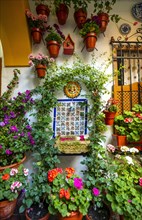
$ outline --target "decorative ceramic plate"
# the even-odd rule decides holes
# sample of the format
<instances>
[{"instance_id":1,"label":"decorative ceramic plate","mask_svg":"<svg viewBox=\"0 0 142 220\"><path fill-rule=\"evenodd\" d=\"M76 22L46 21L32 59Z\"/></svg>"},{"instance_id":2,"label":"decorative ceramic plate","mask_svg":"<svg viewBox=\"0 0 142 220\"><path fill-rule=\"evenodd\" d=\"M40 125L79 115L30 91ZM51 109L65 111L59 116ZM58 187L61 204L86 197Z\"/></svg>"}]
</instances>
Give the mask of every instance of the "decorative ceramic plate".
<instances>
[{"instance_id":1,"label":"decorative ceramic plate","mask_svg":"<svg viewBox=\"0 0 142 220\"><path fill-rule=\"evenodd\" d=\"M134 4L132 8L132 14L134 17L135 18L140 21L142 21L142 3L136 3L138 4Z\"/></svg>"},{"instance_id":2,"label":"decorative ceramic plate","mask_svg":"<svg viewBox=\"0 0 142 220\"><path fill-rule=\"evenodd\" d=\"M70 81L72 82L68 82L66 86L64 88L64 92L66 96L70 98L74 98L78 96L79 96L81 89L81 87L79 83L78 82L74 82Z\"/></svg>"},{"instance_id":3,"label":"decorative ceramic plate","mask_svg":"<svg viewBox=\"0 0 142 220\"><path fill-rule=\"evenodd\" d=\"M126 35L130 33L131 29L131 26L128 24L125 23L120 26L120 30L121 34L126 34Z\"/></svg>"}]
</instances>

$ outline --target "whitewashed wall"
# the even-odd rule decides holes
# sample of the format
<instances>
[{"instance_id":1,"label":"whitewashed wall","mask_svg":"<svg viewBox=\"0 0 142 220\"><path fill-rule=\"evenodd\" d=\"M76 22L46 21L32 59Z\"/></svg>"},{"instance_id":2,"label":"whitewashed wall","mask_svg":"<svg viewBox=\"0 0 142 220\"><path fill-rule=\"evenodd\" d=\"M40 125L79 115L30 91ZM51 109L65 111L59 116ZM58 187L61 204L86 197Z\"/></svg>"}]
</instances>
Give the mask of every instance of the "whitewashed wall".
<instances>
[{"instance_id":1,"label":"whitewashed wall","mask_svg":"<svg viewBox=\"0 0 142 220\"><path fill-rule=\"evenodd\" d=\"M92 54L95 54L96 57L98 57L105 52L105 56L100 58L97 64L100 68L102 63L110 56L112 52L110 42L111 37L113 36L115 40L120 36L123 38L119 31L119 28L122 23L127 23L131 25L131 32L128 36L133 34L140 24L140 22L136 27L131 24L136 21L131 13L131 9L134 4L142 1L138 0L118 0L112 11L111 14L118 14L125 20L121 20L117 25L110 21L104 36L102 33L97 40L96 48L98 49L91 52L87 52L85 48L82 53L81 51L84 45L83 46L83 41L79 34L79 29L74 30L76 26L73 16L74 11L72 7L69 11L69 16L67 21L65 25L61 26L60 25L61 29L66 37L69 33L75 44L75 52L82 58L85 63L90 63ZM23 92L27 89L33 89L43 81L37 78L32 67L16 67L21 71L20 82L18 86L15 90L13 95L16 95L19 91ZM2 51L2 46L0 43L0 55L3 59L2 78L2 94L6 89L8 84L12 78L13 74L12 73L14 68L4 68L4 59ZM65 167L66 166L72 166L76 168L78 172L82 169L84 169L80 163L83 157L78 156L72 157L74 156L64 157L60 157L61 161L61 166ZM48 51L42 41L39 45L33 45L31 53L36 54L39 52L41 52L46 55L48 55ZM67 59L72 62L72 56L68 56L63 54L63 48L61 47L59 56L56 60L57 63L60 64ZM107 140L105 144L111 142L112 127L108 126L108 130L105 134L107 138ZM50 14L48 21L50 25L57 23L57 17ZM35 9L34 2L31 0L29 0L30 8L31 11L36 14ZM90 17L93 12L93 8L90 4L88 11L88 17ZM29 155L26 165L30 168L32 162ZM106 71L112 73L112 66ZM108 89L111 93L111 86L112 85L108 84ZM135 36L129 39L130 41L135 40ZM108 96L102 98L107 100L110 97Z\"/></svg>"}]
</instances>

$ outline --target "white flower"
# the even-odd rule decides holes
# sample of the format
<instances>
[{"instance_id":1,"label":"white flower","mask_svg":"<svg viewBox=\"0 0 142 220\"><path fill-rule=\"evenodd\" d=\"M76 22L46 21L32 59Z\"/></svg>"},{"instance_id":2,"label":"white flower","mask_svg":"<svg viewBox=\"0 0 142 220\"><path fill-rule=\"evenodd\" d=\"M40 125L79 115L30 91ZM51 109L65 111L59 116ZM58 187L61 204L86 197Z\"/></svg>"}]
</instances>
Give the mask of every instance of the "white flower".
<instances>
[{"instance_id":1,"label":"white flower","mask_svg":"<svg viewBox=\"0 0 142 220\"><path fill-rule=\"evenodd\" d=\"M110 152L115 152L115 148L112 144L108 144L107 146L107 150Z\"/></svg>"},{"instance_id":2,"label":"white flower","mask_svg":"<svg viewBox=\"0 0 142 220\"><path fill-rule=\"evenodd\" d=\"M24 172L24 176L28 176L29 170L29 169L24 168L23 171Z\"/></svg>"},{"instance_id":3,"label":"white flower","mask_svg":"<svg viewBox=\"0 0 142 220\"><path fill-rule=\"evenodd\" d=\"M89 137L89 135L87 133L85 136L84 134L84 139L88 139Z\"/></svg>"},{"instance_id":4,"label":"white flower","mask_svg":"<svg viewBox=\"0 0 142 220\"><path fill-rule=\"evenodd\" d=\"M133 147L134 148L130 148L130 152L133 153L138 153L139 151L137 148Z\"/></svg>"},{"instance_id":5,"label":"white flower","mask_svg":"<svg viewBox=\"0 0 142 220\"><path fill-rule=\"evenodd\" d=\"M121 157L121 155L120 154L116 154L115 157L115 158L120 159Z\"/></svg>"},{"instance_id":6,"label":"white flower","mask_svg":"<svg viewBox=\"0 0 142 220\"><path fill-rule=\"evenodd\" d=\"M18 172L18 170L13 168L12 168L10 172L10 176L13 176L17 174Z\"/></svg>"},{"instance_id":7,"label":"white flower","mask_svg":"<svg viewBox=\"0 0 142 220\"><path fill-rule=\"evenodd\" d=\"M121 146L120 149L122 152L129 152L129 148L126 146Z\"/></svg>"},{"instance_id":8,"label":"white flower","mask_svg":"<svg viewBox=\"0 0 142 220\"><path fill-rule=\"evenodd\" d=\"M125 156L126 159L128 164L130 164L134 165L132 158L129 156Z\"/></svg>"}]
</instances>

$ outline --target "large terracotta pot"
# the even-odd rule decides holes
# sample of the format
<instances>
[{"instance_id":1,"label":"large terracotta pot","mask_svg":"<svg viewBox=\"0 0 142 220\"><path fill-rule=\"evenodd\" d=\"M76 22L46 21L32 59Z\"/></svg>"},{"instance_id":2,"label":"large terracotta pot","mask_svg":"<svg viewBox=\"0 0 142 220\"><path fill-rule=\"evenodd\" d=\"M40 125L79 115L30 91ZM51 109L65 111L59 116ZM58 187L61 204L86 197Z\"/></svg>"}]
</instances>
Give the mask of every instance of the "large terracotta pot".
<instances>
[{"instance_id":1,"label":"large terracotta pot","mask_svg":"<svg viewBox=\"0 0 142 220\"><path fill-rule=\"evenodd\" d=\"M0 171L1 173L4 169L9 168L18 168L20 165L21 164L26 160L26 156L24 156L24 157L20 162L9 165L1 167L0 166Z\"/></svg>"},{"instance_id":2,"label":"large terracotta pot","mask_svg":"<svg viewBox=\"0 0 142 220\"><path fill-rule=\"evenodd\" d=\"M99 12L98 16L100 20L101 24L100 30L103 34L105 32L109 21L109 15L106 13L102 13L104 12L100 13Z\"/></svg>"},{"instance_id":3,"label":"large terracotta pot","mask_svg":"<svg viewBox=\"0 0 142 220\"><path fill-rule=\"evenodd\" d=\"M13 215L16 205L17 199L13 200L15 201L11 201L5 200L7 201L1 201L0 204L0 220L4 220L9 218Z\"/></svg>"},{"instance_id":4,"label":"large terracotta pot","mask_svg":"<svg viewBox=\"0 0 142 220\"><path fill-rule=\"evenodd\" d=\"M62 217L61 215L58 215L58 220L82 220L83 216L80 212L71 212L71 214L70 215L66 217Z\"/></svg>"},{"instance_id":5,"label":"large terracotta pot","mask_svg":"<svg viewBox=\"0 0 142 220\"><path fill-rule=\"evenodd\" d=\"M49 6L47 6L43 4L39 4L36 8L37 15L38 14L46 15L48 17L50 13L50 11L48 7Z\"/></svg>"},{"instance_id":6,"label":"large terracotta pot","mask_svg":"<svg viewBox=\"0 0 142 220\"><path fill-rule=\"evenodd\" d=\"M38 219L41 220L45 220L49 219L49 213L48 213L43 217ZM28 215L28 211L26 210L25 214L26 218L26 220L32 220L34 218L30 218Z\"/></svg>"},{"instance_id":7,"label":"large terracotta pot","mask_svg":"<svg viewBox=\"0 0 142 220\"><path fill-rule=\"evenodd\" d=\"M50 56L50 57L57 58L59 53L60 48L60 44L56 41L50 41L48 42L47 43L47 48L49 52Z\"/></svg>"},{"instance_id":8,"label":"large terracotta pot","mask_svg":"<svg viewBox=\"0 0 142 220\"><path fill-rule=\"evenodd\" d=\"M108 125L113 125L114 124L114 120L116 113L116 112L103 111L103 112L105 115L105 124Z\"/></svg>"},{"instance_id":9,"label":"large terracotta pot","mask_svg":"<svg viewBox=\"0 0 142 220\"><path fill-rule=\"evenodd\" d=\"M69 10L68 7L64 4L60 4L56 11L56 15L58 19L58 21L60 25L64 25L65 24L68 17Z\"/></svg>"},{"instance_id":10,"label":"large terracotta pot","mask_svg":"<svg viewBox=\"0 0 142 220\"><path fill-rule=\"evenodd\" d=\"M117 135L117 144L119 147L124 146L128 145L127 144L127 137L125 136Z\"/></svg>"},{"instance_id":11,"label":"large terracotta pot","mask_svg":"<svg viewBox=\"0 0 142 220\"><path fill-rule=\"evenodd\" d=\"M40 28L32 28L31 31L32 38L34 43L40 43L42 38L43 33L42 32Z\"/></svg>"},{"instance_id":12,"label":"large terracotta pot","mask_svg":"<svg viewBox=\"0 0 142 220\"><path fill-rule=\"evenodd\" d=\"M97 39L96 33L92 33L94 32L90 33L89 33L85 36L84 41L86 46L86 50L89 52L93 51L95 47Z\"/></svg>"},{"instance_id":13,"label":"large terracotta pot","mask_svg":"<svg viewBox=\"0 0 142 220\"><path fill-rule=\"evenodd\" d=\"M74 18L78 28L81 29L82 28L84 23L85 23L87 16L87 12L85 11L81 8L79 9L78 10L74 12Z\"/></svg>"},{"instance_id":14,"label":"large terracotta pot","mask_svg":"<svg viewBox=\"0 0 142 220\"><path fill-rule=\"evenodd\" d=\"M48 68L44 65L40 64L36 66L36 68L37 74L39 78L44 78L46 73L46 68Z\"/></svg>"}]
</instances>

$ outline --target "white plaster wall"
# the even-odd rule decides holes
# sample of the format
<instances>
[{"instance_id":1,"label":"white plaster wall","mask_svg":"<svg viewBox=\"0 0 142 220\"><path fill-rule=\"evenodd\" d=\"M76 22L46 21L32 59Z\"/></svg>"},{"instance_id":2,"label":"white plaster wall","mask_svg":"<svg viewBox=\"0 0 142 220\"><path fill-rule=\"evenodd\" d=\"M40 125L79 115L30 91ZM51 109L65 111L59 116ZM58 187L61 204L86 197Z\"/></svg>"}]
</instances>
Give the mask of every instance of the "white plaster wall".
<instances>
[{"instance_id":1,"label":"white plaster wall","mask_svg":"<svg viewBox=\"0 0 142 220\"><path fill-rule=\"evenodd\" d=\"M69 11L69 16L67 21L65 25L61 26L60 25L61 29L66 37L69 33L75 44L75 52L82 58L85 63L90 63L91 61L92 54L99 58L97 65L99 69L103 62L110 56L112 52L110 42L111 37L113 36L115 40L120 36L123 38L119 31L119 28L122 23L129 23L131 26L131 32L128 37L134 33L135 33L136 28L140 27L140 22L136 27L131 24L136 21L131 12L131 9L134 4L142 1L138 0L118 0L112 11L111 14L118 14L125 20L121 20L117 25L110 21L106 30L105 35L101 34L98 38L96 46L96 50L92 52L87 52L85 48L81 53L81 51L84 46L83 41L79 34L79 30L77 28L74 32L76 25L74 21L73 14L74 13L73 6ZM39 85L43 80L37 78L32 67L15 67L21 71L20 80L19 84L15 90L13 95L16 95L20 91L22 92L28 89L32 89ZM4 65L4 59L2 50L2 46L0 43L0 57L3 57L2 80L2 93L6 91L7 85L13 77L13 67L7 69ZM72 166L76 168L78 172L84 168L80 163L83 157L79 156L67 156L65 157L60 157L61 161L61 166L65 167L66 166ZM48 52L43 42L37 45L33 45L31 53L36 54L39 52L41 52L46 55L48 55ZM60 64L67 59L72 63L72 56L64 55L63 52L63 48L61 47L59 56L56 60L57 63ZM105 144L111 142L112 128L108 126L108 130L105 133L107 140ZM48 21L50 25L57 23L56 17L50 14ZM35 9L34 2L31 0L29 0L30 8L32 12L36 14ZM28 156L28 160L27 160L26 164L30 169L32 164L31 156ZM88 17L90 17L93 12L93 8L91 4L88 10ZM107 88L111 93L111 84L107 84ZM135 40L136 36L134 36L129 39L130 41ZM112 73L112 66L106 71ZM110 96L108 95L102 98L107 100ZM104 53L106 54L103 57L100 55Z\"/></svg>"}]
</instances>

